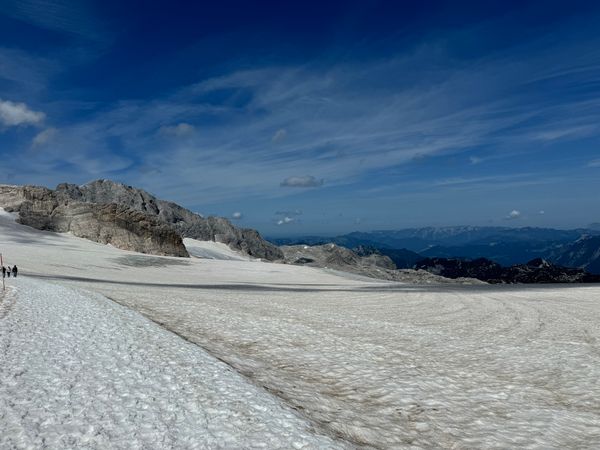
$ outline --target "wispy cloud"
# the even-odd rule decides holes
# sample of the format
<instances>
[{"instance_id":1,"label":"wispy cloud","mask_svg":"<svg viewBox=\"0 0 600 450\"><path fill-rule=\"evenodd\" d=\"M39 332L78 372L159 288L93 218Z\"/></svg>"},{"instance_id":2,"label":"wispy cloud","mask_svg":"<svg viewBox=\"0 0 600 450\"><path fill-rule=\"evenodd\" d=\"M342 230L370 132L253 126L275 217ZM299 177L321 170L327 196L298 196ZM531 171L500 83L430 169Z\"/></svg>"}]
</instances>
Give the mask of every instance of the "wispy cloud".
<instances>
[{"instance_id":1,"label":"wispy cloud","mask_svg":"<svg viewBox=\"0 0 600 450\"><path fill-rule=\"evenodd\" d=\"M554 141L559 139L574 138L579 138L595 134L598 130L598 126L594 124L589 125L582 125L564 128L554 129L548 130L533 134L532 138L536 140L545 141Z\"/></svg>"},{"instance_id":2,"label":"wispy cloud","mask_svg":"<svg viewBox=\"0 0 600 450\"><path fill-rule=\"evenodd\" d=\"M161 126L159 130L162 134L167 135L178 137L183 137L192 135L196 131L194 126L184 122L175 125Z\"/></svg>"},{"instance_id":3,"label":"wispy cloud","mask_svg":"<svg viewBox=\"0 0 600 450\"><path fill-rule=\"evenodd\" d=\"M240 211L232 213L231 218L235 220L239 220L243 218L243 215Z\"/></svg>"},{"instance_id":4,"label":"wispy cloud","mask_svg":"<svg viewBox=\"0 0 600 450\"><path fill-rule=\"evenodd\" d=\"M591 161L586 165L589 167L600 167L600 159L596 159Z\"/></svg>"},{"instance_id":5,"label":"wispy cloud","mask_svg":"<svg viewBox=\"0 0 600 450\"><path fill-rule=\"evenodd\" d=\"M48 179L101 176L125 177L130 184L138 184L163 196L189 204L216 202L244 197L268 198L307 194L311 191L296 188L322 187L322 193L366 178L376 188L378 171L443 156L476 151L482 156L470 156L470 164L481 164L482 176L446 178L437 173L426 181L435 188L464 189L482 185L505 186L529 185L544 182L537 174L511 179L485 172L493 158L508 155L513 144L536 139L547 143L597 134L598 130L589 126L600 121L600 99L578 95L575 88L582 75L591 82L600 71L600 57L586 58L599 42L537 46L549 49L532 53L518 48L509 55L495 54L467 63L453 60L441 42L428 43L401 54L378 59L330 64L278 65L231 71L180 88L171 94L143 100L123 100L101 106L101 110L56 126L61 128L39 160L21 163L31 172L47 173ZM563 96L541 95L550 81L554 89L568 92ZM194 132L194 124L202 123L202 132ZM149 170L161 177L148 177ZM225 98L216 105L214 97ZM587 68L575 73L575 66ZM436 63L442 57L448 64Z\"/></svg>"},{"instance_id":6,"label":"wispy cloud","mask_svg":"<svg viewBox=\"0 0 600 450\"><path fill-rule=\"evenodd\" d=\"M285 179L279 184L283 187L301 187L299 188L317 187L321 186L325 183L323 179L318 179L313 176L308 175L306 176L292 176Z\"/></svg>"},{"instance_id":7,"label":"wispy cloud","mask_svg":"<svg viewBox=\"0 0 600 450\"><path fill-rule=\"evenodd\" d=\"M287 131L284 129L280 129L276 131L271 140L272 140L273 143L279 143L284 141L287 135Z\"/></svg>"},{"instance_id":8,"label":"wispy cloud","mask_svg":"<svg viewBox=\"0 0 600 450\"><path fill-rule=\"evenodd\" d=\"M108 39L108 33L98 20L90 2L62 0L3 0L1 14L23 21L38 27L89 39L95 41L104 41Z\"/></svg>"},{"instance_id":9,"label":"wispy cloud","mask_svg":"<svg viewBox=\"0 0 600 450\"><path fill-rule=\"evenodd\" d=\"M45 145L49 142L56 136L57 132L55 128L50 127L40 132L33 138L32 143L32 147L37 147Z\"/></svg>"}]
</instances>

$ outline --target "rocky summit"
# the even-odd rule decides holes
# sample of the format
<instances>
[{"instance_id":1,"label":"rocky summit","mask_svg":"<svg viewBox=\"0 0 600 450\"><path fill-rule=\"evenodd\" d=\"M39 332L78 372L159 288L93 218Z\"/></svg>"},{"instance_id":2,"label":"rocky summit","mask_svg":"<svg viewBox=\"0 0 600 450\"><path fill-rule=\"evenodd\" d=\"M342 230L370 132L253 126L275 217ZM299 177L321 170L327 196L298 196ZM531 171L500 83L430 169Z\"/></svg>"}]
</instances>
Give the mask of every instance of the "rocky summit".
<instances>
[{"instance_id":1,"label":"rocky summit","mask_svg":"<svg viewBox=\"0 0 600 450\"><path fill-rule=\"evenodd\" d=\"M108 180L97 180L81 186L70 184L61 184L57 186L56 191L58 197L63 199L95 203L115 203L156 218L161 222L170 225L183 237L206 241L214 241L224 243L234 250L238 250L253 257L271 260L281 259L283 255L279 248L263 239L256 230L250 229L238 228L226 219L221 217L204 217L189 210L173 202L162 200L141 189Z\"/></svg>"},{"instance_id":2,"label":"rocky summit","mask_svg":"<svg viewBox=\"0 0 600 450\"><path fill-rule=\"evenodd\" d=\"M39 229L61 232L70 232L79 237L113 245L118 248L152 254L176 256L189 256L182 241L183 237L225 243L233 249L254 257L270 260L282 259L283 255L279 248L265 241L256 230L237 228L226 219L218 217L202 217L172 202L161 200L143 190L108 180L98 180L82 186L71 184L59 184L55 190L34 186L0 186L0 206L11 212L18 212L20 223Z\"/></svg>"},{"instance_id":3,"label":"rocky summit","mask_svg":"<svg viewBox=\"0 0 600 450\"><path fill-rule=\"evenodd\" d=\"M189 256L180 236L172 227L149 215L116 203L90 203L62 198L57 192L43 187L29 186L0 186L0 206L10 212L19 213L18 222L38 229L59 232L69 232L76 236L128 250L152 254L185 257Z\"/></svg>"}]
</instances>

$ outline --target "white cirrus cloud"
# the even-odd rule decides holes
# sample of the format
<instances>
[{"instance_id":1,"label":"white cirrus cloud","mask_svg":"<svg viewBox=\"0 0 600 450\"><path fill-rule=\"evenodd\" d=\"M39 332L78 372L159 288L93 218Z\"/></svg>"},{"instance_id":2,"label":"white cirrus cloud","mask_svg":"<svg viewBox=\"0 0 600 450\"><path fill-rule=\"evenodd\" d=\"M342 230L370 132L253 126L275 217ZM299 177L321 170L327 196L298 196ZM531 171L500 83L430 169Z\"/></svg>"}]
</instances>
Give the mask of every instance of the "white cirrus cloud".
<instances>
[{"instance_id":1,"label":"white cirrus cloud","mask_svg":"<svg viewBox=\"0 0 600 450\"><path fill-rule=\"evenodd\" d=\"M178 137L183 137L188 136L194 133L195 127L188 123L183 122L175 125L161 126L159 131L163 134Z\"/></svg>"},{"instance_id":2,"label":"white cirrus cloud","mask_svg":"<svg viewBox=\"0 0 600 450\"><path fill-rule=\"evenodd\" d=\"M272 140L273 143L278 143L284 141L287 135L287 131L284 129L280 129L276 131L271 140Z\"/></svg>"},{"instance_id":3,"label":"white cirrus cloud","mask_svg":"<svg viewBox=\"0 0 600 450\"><path fill-rule=\"evenodd\" d=\"M37 147L45 145L49 142L56 136L57 132L55 128L50 127L40 132L33 138L32 143L32 147Z\"/></svg>"},{"instance_id":4,"label":"white cirrus cloud","mask_svg":"<svg viewBox=\"0 0 600 450\"><path fill-rule=\"evenodd\" d=\"M42 112L33 111L24 103L17 103L10 101L4 101L0 99L0 122L6 126L32 125L36 125L42 122L45 118L45 114Z\"/></svg>"},{"instance_id":5,"label":"white cirrus cloud","mask_svg":"<svg viewBox=\"0 0 600 450\"><path fill-rule=\"evenodd\" d=\"M280 183L280 186L285 187L298 187L302 188L315 187L321 187L324 183L324 179L318 179L313 176L306 175L308 176L292 176L285 179Z\"/></svg>"},{"instance_id":6,"label":"white cirrus cloud","mask_svg":"<svg viewBox=\"0 0 600 450\"><path fill-rule=\"evenodd\" d=\"M596 159L591 161L587 164L587 167L600 167L600 159Z\"/></svg>"}]
</instances>

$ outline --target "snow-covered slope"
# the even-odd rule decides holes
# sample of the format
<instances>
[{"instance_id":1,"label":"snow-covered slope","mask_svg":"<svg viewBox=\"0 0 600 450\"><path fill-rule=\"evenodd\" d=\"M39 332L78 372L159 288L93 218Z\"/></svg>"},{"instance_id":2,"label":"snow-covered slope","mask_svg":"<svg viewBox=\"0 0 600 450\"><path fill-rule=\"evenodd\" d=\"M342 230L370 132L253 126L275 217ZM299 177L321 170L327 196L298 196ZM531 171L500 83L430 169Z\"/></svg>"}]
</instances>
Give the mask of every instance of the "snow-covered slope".
<instances>
[{"instance_id":1,"label":"snow-covered slope","mask_svg":"<svg viewBox=\"0 0 600 450\"><path fill-rule=\"evenodd\" d=\"M98 292L138 312L191 341L228 364L261 388L272 393L306 417L317 431L355 447L378 448L600 448L600 287L512 286L421 286L345 277L319 269L252 261L157 257L122 251L65 235L55 235L25 228L0 216L0 248L8 264L18 263L24 279L7 280L11 288L24 289L27 298L33 298L37 284L19 286L33 276L57 284ZM1 321L6 321L13 312L12 307ZM75 392L65 387L64 396ZM72 322L85 319L74 315Z\"/></svg>"},{"instance_id":2,"label":"snow-covered slope","mask_svg":"<svg viewBox=\"0 0 600 450\"><path fill-rule=\"evenodd\" d=\"M246 261L251 258L233 250L223 243L210 241L201 241L188 238L184 238L184 244L190 255L197 258L224 260L229 260Z\"/></svg>"},{"instance_id":3,"label":"snow-covered slope","mask_svg":"<svg viewBox=\"0 0 600 450\"><path fill-rule=\"evenodd\" d=\"M341 448L329 438L315 434L309 422L295 414L275 397L250 383L240 375L199 348L130 310L102 297L24 278L12 279L7 296L0 301L0 448L81 448L96 449L119 448L125 449L206 448Z\"/></svg>"}]
</instances>

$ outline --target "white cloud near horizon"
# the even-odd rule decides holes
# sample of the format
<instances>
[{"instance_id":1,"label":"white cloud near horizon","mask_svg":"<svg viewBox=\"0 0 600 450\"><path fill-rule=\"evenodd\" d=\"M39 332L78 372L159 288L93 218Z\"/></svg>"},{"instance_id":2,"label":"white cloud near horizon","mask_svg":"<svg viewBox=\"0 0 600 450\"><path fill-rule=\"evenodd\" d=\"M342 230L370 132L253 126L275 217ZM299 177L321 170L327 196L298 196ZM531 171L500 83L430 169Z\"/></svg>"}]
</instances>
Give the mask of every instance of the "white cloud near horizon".
<instances>
[{"instance_id":1,"label":"white cloud near horizon","mask_svg":"<svg viewBox=\"0 0 600 450\"><path fill-rule=\"evenodd\" d=\"M276 224L280 226L283 225L288 225L293 223L297 220L291 217L286 216L282 218L278 220L277 220Z\"/></svg>"},{"instance_id":2,"label":"white cloud near horizon","mask_svg":"<svg viewBox=\"0 0 600 450\"><path fill-rule=\"evenodd\" d=\"M512 210L504 219L511 220L517 219L521 217L521 212L517 210Z\"/></svg>"}]
</instances>

